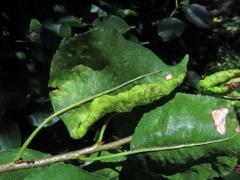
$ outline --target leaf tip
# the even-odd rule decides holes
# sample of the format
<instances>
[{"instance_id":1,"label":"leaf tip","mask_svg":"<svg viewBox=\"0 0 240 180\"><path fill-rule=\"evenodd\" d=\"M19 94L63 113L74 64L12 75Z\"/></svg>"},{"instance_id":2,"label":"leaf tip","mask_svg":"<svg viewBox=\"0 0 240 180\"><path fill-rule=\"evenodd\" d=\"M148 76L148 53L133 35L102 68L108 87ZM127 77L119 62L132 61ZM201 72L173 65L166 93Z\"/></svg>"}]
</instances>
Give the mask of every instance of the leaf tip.
<instances>
[{"instance_id":1,"label":"leaf tip","mask_svg":"<svg viewBox=\"0 0 240 180\"><path fill-rule=\"evenodd\" d=\"M186 68L189 60L189 56L190 55L186 54L179 64L177 65L179 65ZM185 70L186 72L186 69Z\"/></svg>"}]
</instances>

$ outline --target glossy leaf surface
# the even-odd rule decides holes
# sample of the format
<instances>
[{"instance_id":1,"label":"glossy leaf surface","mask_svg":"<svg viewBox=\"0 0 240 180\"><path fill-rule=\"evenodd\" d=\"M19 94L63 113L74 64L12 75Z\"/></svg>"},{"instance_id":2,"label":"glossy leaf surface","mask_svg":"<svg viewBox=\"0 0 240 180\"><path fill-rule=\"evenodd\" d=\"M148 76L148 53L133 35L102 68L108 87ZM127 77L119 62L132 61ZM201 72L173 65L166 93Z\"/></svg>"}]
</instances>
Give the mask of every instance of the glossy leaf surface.
<instances>
[{"instance_id":1,"label":"glossy leaf surface","mask_svg":"<svg viewBox=\"0 0 240 180\"><path fill-rule=\"evenodd\" d=\"M172 179L183 179L191 177L190 179L205 179L225 175L231 172L235 167L240 150L240 135L236 130L238 124L234 110L232 106L228 101L206 96L199 96L178 93L175 98L164 105L164 106L157 108L150 112L145 114L136 128L131 144L131 150L135 150L143 148L151 148L159 147L166 150L148 153L139 156L145 166L154 172L159 173Z\"/></svg>"},{"instance_id":2,"label":"glossy leaf surface","mask_svg":"<svg viewBox=\"0 0 240 180\"><path fill-rule=\"evenodd\" d=\"M162 97L167 95L174 90L177 86L181 84L185 76L186 64L188 60L188 56L178 65L174 67L169 66L164 63L153 53L149 50L137 44L123 38L116 30L107 28L98 28L91 31L68 39L62 42L61 46L54 56L51 67L51 71L49 85L55 89L50 94L53 107L57 111L80 102L84 102L84 104L61 115L64 122L73 138L80 138L84 136L91 125L106 114L112 112L130 112L134 107L150 103Z\"/></svg>"}]
</instances>

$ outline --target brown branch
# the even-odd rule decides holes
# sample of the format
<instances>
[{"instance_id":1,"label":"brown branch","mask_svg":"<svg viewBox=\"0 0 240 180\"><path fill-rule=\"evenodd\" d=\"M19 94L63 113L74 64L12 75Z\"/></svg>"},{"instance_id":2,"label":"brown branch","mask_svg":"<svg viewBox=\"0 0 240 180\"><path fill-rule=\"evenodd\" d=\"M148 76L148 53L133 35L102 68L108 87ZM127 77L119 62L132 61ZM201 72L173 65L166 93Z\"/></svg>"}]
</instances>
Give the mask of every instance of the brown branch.
<instances>
[{"instance_id":1,"label":"brown branch","mask_svg":"<svg viewBox=\"0 0 240 180\"><path fill-rule=\"evenodd\" d=\"M3 172L12 171L21 169L34 168L40 167L59 162L63 162L64 161L78 159L80 156L85 155L91 154L93 153L117 148L123 145L128 144L131 140L132 136L131 136L124 138L110 143L101 145L97 144L91 146L83 149L70 152L53 156L48 157L40 159L30 160L20 160L15 163L13 162L5 164L0 165L0 173Z\"/></svg>"}]
</instances>

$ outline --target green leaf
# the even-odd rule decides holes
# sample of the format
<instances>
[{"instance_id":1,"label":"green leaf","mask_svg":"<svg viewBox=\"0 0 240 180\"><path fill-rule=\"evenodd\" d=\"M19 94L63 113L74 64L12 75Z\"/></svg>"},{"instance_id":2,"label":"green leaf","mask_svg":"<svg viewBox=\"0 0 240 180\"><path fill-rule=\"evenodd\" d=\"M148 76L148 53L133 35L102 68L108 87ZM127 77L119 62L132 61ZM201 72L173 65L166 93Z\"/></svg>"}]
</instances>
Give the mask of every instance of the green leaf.
<instances>
[{"instance_id":1,"label":"green leaf","mask_svg":"<svg viewBox=\"0 0 240 180\"><path fill-rule=\"evenodd\" d=\"M0 151L6 150L10 148L13 148L20 147L21 143L21 136L18 124L14 121L9 119L1 119L1 116L0 119Z\"/></svg>"},{"instance_id":2,"label":"green leaf","mask_svg":"<svg viewBox=\"0 0 240 180\"><path fill-rule=\"evenodd\" d=\"M193 3L188 6L185 11L185 16L187 20L195 25L200 28L210 28L212 26L211 17L205 6L203 6L199 4L195 4Z\"/></svg>"},{"instance_id":3,"label":"green leaf","mask_svg":"<svg viewBox=\"0 0 240 180\"><path fill-rule=\"evenodd\" d=\"M138 16L138 14L135 10L131 9L118 9L118 13L123 17L132 16Z\"/></svg>"},{"instance_id":4,"label":"green leaf","mask_svg":"<svg viewBox=\"0 0 240 180\"><path fill-rule=\"evenodd\" d=\"M97 29L101 29L116 30L118 33L123 34L127 32L127 31L131 29L127 23L121 18L117 16L111 15L112 16L107 16L103 18L98 18L94 21L92 25L93 25L93 28Z\"/></svg>"},{"instance_id":5,"label":"green leaf","mask_svg":"<svg viewBox=\"0 0 240 180\"><path fill-rule=\"evenodd\" d=\"M119 175L119 171L120 173L122 169L122 166L118 166L114 168L104 168L100 170L95 171L94 174L105 177L112 180L114 179L118 179Z\"/></svg>"},{"instance_id":6,"label":"green leaf","mask_svg":"<svg viewBox=\"0 0 240 180\"><path fill-rule=\"evenodd\" d=\"M130 112L134 107L150 103L167 95L174 90L177 86L181 84L185 75L186 67L188 56L178 65L174 67L169 66L165 64L154 54L149 50L137 44L124 39L119 33L111 29L104 29L100 28L68 39L62 42L52 61L49 85L55 89L50 94L53 107L55 112L65 108L80 106L64 113L60 116L64 122L73 138L80 138L84 136L91 125L106 114L112 112Z\"/></svg>"},{"instance_id":7,"label":"green leaf","mask_svg":"<svg viewBox=\"0 0 240 180\"><path fill-rule=\"evenodd\" d=\"M70 37L71 35L71 28L69 24L62 24L59 29L59 35L62 37Z\"/></svg>"},{"instance_id":8,"label":"green leaf","mask_svg":"<svg viewBox=\"0 0 240 180\"><path fill-rule=\"evenodd\" d=\"M44 24L44 28L45 28L57 34L58 36L63 37L70 37L71 35L71 28L69 24L65 23L62 24L58 23L50 22L48 22Z\"/></svg>"},{"instance_id":9,"label":"green leaf","mask_svg":"<svg viewBox=\"0 0 240 180\"><path fill-rule=\"evenodd\" d=\"M19 149L17 148L15 149L11 149L4 151L0 152L0 164L2 164L7 163L12 161ZM26 150L23 155L22 158L25 160L30 160L44 157L48 157L50 155L46 154L45 154L41 152L29 149L26 149Z\"/></svg>"},{"instance_id":10,"label":"green leaf","mask_svg":"<svg viewBox=\"0 0 240 180\"><path fill-rule=\"evenodd\" d=\"M168 17L163 19L157 23L157 31L158 35L161 39L161 40L166 42L177 38L181 36L185 28L185 25L181 20L174 17Z\"/></svg>"},{"instance_id":11,"label":"green leaf","mask_svg":"<svg viewBox=\"0 0 240 180\"><path fill-rule=\"evenodd\" d=\"M90 13L94 13L98 14L98 17L103 17L107 16L107 12L101 9L100 7L93 4L91 4L91 6Z\"/></svg>"},{"instance_id":12,"label":"green leaf","mask_svg":"<svg viewBox=\"0 0 240 180\"><path fill-rule=\"evenodd\" d=\"M43 180L41 179L47 180L51 180L55 179L59 180L63 180L67 179L76 180L82 179L87 180L102 180L107 178L93 174L92 174L82 170L81 169L70 164L58 163L54 164L43 167L37 168L19 170L10 172L0 173L0 179L3 180L10 180L8 179L15 180ZM15 156L18 151L18 149L15 149L6 151L0 153L0 164L6 163L12 160ZM23 155L24 160L30 160L34 159L48 156L46 154L28 149L26 149Z\"/></svg>"},{"instance_id":13,"label":"green leaf","mask_svg":"<svg viewBox=\"0 0 240 180\"><path fill-rule=\"evenodd\" d=\"M204 79L199 81L197 85L197 89L202 93L211 94L222 96L225 98L234 99L240 99L240 70L238 69L228 69L230 70L220 71L205 77Z\"/></svg>"},{"instance_id":14,"label":"green leaf","mask_svg":"<svg viewBox=\"0 0 240 180\"><path fill-rule=\"evenodd\" d=\"M63 24L67 24L73 27L80 28L86 26L87 24L82 21L82 18L78 18L74 16L65 16L63 17L58 21Z\"/></svg>"},{"instance_id":15,"label":"green leaf","mask_svg":"<svg viewBox=\"0 0 240 180\"><path fill-rule=\"evenodd\" d=\"M31 19L29 29L30 32L40 32L42 25L37 19Z\"/></svg>"},{"instance_id":16,"label":"green leaf","mask_svg":"<svg viewBox=\"0 0 240 180\"><path fill-rule=\"evenodd\" d=\"M24 52L22 51L17 51L16 54L16 58L20 60L22 60L26 59L26 56Z\"/></svg>"},{"instance_id":17,"label":"green leaf","mask_svg":"<svg viewBox=\"0 0 240 180\"><path fill-rule=\"evenodd\" d=\"M32 42L40 42L40 33L42 28L42 24L36 19L31 19L28 32L26 35L28 39L29 38Z\"/></svg>"},{"instance_id":18,"label":"green leaf","mask_svg":"<svg viewBox=\"0 0 240 180\"><path fill-rule=\"evenodd\" d=\"M158 147L165 150L143 154L137 157L142 160L141 164L145 164L145 167L150 168L153 172L164 175L171 179L186 179L187 177L191 179L205 179L225 175L231 172L235 166L240 152L240 136L235 129L239 126L233 107L228 101L207 96L201 96L184 94L178 93L175 98L167 103L163 106L157 108L150 112L145 114L137 126L131 142L131 150L135 150L145 148L156 148Z\"/></svg>"},{"instance_id":19,"label":"green leaf","mask_svg":"<svg viewBox=\"0 0 240 180\"><path fill-rule=\"evenodd\" d=\"M190 168L192 169L185 172L181 172L167 177L170 179L173 180L197 179L209 179L209 177L218 177L221 175L229 174L232 170L232 166L233 168L235 166L237 161L236 158L232 157L228 157L227 156L223 157L218 157L211 162L213 163L202 163L199 165L194 165Z\"/></svg>"},{"instance_id":20,"label":"green leaf","mask_svg":"<svg viewBox=\"0 0 240 180\"><path fill-rule=\"evenodd\" d=\"M185 11L186 9L189 5L189 0L178 0L178 3L181 8Z\"/></svg>"}]
</instances>

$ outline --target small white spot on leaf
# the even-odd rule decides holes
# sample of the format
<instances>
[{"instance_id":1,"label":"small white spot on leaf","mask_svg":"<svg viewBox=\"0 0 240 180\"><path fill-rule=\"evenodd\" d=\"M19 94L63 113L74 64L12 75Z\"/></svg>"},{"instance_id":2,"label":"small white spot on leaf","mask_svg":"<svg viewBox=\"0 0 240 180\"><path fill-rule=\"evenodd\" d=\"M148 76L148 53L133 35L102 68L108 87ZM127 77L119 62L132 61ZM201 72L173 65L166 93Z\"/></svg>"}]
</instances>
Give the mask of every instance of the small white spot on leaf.
<instances>
[{"instance_id":1,"label":"small white spot on leaf","mask_svg":"<svg viewBox=\"0 0 240 180\"><path fill-rule=\"evenodd\" d=\"M167 80L169 80L173 78L173 74L171 73L170 73L166 75L165 78Z\"/></svg>"},{"instance_id":2,"label":"small white spot on leaf","mask_svg":"<svg viewBox=\"0 0 240 180\"><path fill-rule=\"evenodd\" d=\"M214 125L216 129L221 135L225 134L226 130L226 118L229 112L229 109L227 108L218 108L220 109L213 110L212 113L212 118L214 122Z\"/></svg>"}]
</instances>

